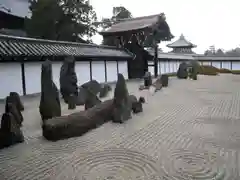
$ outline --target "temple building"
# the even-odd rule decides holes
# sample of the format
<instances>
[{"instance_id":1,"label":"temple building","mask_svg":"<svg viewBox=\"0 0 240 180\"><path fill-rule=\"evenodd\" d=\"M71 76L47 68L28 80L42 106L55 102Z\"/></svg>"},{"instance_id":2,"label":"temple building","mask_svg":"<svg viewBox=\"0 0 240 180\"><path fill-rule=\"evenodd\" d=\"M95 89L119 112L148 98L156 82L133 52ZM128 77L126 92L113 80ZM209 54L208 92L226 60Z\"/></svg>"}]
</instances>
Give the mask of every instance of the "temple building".
<instances>
[{"instance_id":1,"label":"temple building","mask_svg":"<svg viewBox=\"0 0 240 180\"><path fill-rule=\"evenodd\" d=\"M28 0L20 0L22 1L16 0L1 0L0 5L0 34L18 36L26 36L26 34L24 30L24 21L25 17L30 17L30 14L28 8L29 4Z\"/></svg>"},{"instance_id":2,"label":"temple building","mask_svg":"<svg viewBox=\"0 0 240 180\"><path fill-rule=\"evenodd\" d=\"M197 46L186 40L183 34L181 34L180 38L176 41L172 43L167 45L167 47L174 49L170 52L176 53L189 54L195 54L192 50L192 48L198 47Z\"/></svg>"}]
</instances>

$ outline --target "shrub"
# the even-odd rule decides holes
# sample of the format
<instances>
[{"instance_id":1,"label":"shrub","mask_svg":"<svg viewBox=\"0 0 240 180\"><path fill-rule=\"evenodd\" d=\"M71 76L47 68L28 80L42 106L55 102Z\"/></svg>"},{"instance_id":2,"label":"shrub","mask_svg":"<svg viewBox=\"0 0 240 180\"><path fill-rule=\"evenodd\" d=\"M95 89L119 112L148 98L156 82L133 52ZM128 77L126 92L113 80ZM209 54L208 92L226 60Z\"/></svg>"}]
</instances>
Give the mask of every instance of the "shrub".
<instances>
[{"instance_id":1,"label":"shrub","mask_svg":"<svg viewBox=\"0 0 240 180\"><path fill-rule=\"evenodd\" d=\"M219 71L219 69L213 66L203 65L202 65L199 70L199 74L206 75L218 75Z\"/></svg>"},{"instance_id":2,"label":"shrub","mask_svg":"<svg viewBox=\"0 0 240 180\"><path fill-rule=\"evenodd\" d=\"M232 73L232 71L228 69L224 68L222 68L218 69L218 72L221 73Z\"/></svg>"}]
</instances>

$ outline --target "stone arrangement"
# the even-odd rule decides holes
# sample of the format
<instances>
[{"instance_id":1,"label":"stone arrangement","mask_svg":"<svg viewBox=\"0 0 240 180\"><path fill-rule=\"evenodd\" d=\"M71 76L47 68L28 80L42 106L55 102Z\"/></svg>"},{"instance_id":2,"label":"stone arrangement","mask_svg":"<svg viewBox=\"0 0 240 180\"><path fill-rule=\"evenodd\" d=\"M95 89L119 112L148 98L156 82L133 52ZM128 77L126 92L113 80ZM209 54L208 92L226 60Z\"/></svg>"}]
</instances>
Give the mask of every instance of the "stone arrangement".
<instances>
[{"instance_id":1,"label":"stone arrangement","mask_svg":"<svg viewBox=\"0 0 240 180\"><path fill-rule=\"evenodd\" d=\"M111 114L113 107L113 100L107 100L102 103L98 104L93 107L88 109L85 111L83 111L71 114L67 116L57 117L51 119L47 121L46 122L42 127L43 136L48 140L53 141L55 141L72 137L80 136L84 134L90 130L95 128L106 122L111 120Z\"/></svg>"},{"instance_id":2,"label":"stone arrangement","mask_svg":"<svg viewBox=\"0 0 240 180\"><path fill-rule=\"evenodd\" d=\"M59 92L57 88L52 79L52 66L50 61L48 60L47 60L42 64L41 81L41 96L39 110L43 123L47 120L57 116L61 116L61 107L60 103Z\"/></svg>"}]
</instances>

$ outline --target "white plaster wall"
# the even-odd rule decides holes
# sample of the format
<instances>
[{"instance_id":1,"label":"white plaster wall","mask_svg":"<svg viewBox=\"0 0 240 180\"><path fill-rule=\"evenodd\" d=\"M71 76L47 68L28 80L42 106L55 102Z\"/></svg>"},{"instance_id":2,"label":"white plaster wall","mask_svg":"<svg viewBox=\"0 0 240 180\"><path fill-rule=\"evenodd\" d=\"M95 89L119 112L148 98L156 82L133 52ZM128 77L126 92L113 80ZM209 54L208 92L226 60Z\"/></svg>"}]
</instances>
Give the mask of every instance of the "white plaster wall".
<instances>
[{"instance_id":1,"label":"white plaster wall","mask_svg":"<svg viewBox=\"0 0 240 180\"><path fill-rule=\"evenodd\" d=\"M26 90L26 94L30 94L39 93L41 90L41 62L27 62L29 63L25 63L25 72Z\"/></svg>"},{"instance_id":2,"label":"white plaster wall","mask_svg":"<svg viewBox=\"0 0 240 180\"><path fill-rule=\"evenodd\" d=\"M104 61L93 61L92 64L92 79L95 80L96 80L101 83L105 82L105 68Z\"/></svg>"},{"instance_id":3,"label":"white plaster wall","mask_svg":"<svg viewBox=\"0 0 240 180\"><path fill-rule=\"evenodd\" d=\"M217 68L221 68L221 62L212 62L212 66L216 67Z\"/></svg>"},{"instance_id":4,"label":"white plaster wall","mask_svg":"<svg viewBox=\"0 0 240 180\"><path fill-rule=\"evenodd\" d=\"M106 64L107 70L107 80L108 82L112 82L117 80L117 72L118 74L117 69L117 62L113 61L109 61L109 63L107 60Z\"/></svg>"},{"instance_id":5,"label":"white plaster wall","mask_svg":"<svg viewBox=\"0 0 240 180\"><path fill-rule=\"evenodd\" d=\"M78 84L79 86L86 82L88 82L90 79L90 63L87 61L83 62L79 62L79 61L75 63L75 71L77 75L78 80Z\"/></svg>"},{"instance_id":6,"label":"white plaster wall","mask_svg":"<svg viewBox=\"0 0 240 180\"><path fill-rule=\"evenodd\" d=\"M127 62L121 62L123 61L119 62L118 61L118 65L119 73L123 74L124 78L127 79L128 79L128 67Z\"/></svg>"},{"instance_id":7,"label":"white plaster wall","mask_svg":"<svg viewBox=\"0 0 240 180\"><path fill-rule=\"evenodd\" d=\"M240 70L240 62L232 62L232 70Z\"/></svg>"},{"instance_id":8,"label":"white plaster wall","mask_svg":"<svg viewBox=\"0 0 240 180\"><path fill-rule=\"evenodd\" d=\"M19 93L21 95L23 95L22 82L21 67L20 63L1 63L0 66L0 99L4 99L7 95L8 96L11 91Z\"/></svg>"},{"instance_id":9,"label":"white plaster wall","mask_svg":"<svg viewBox=\"0 0 240 180\"><path fill-rule=\"evenodd\" d=\"M62 64L62 62L52 62L52 68L53 80L58 89L60 89L60 71Z\"/></svg>"},{"instance_id":10,"label":"white plaster wall","mask_svg":"<svg viewBox=\"0 0 240 180\"><path fill-rule=\"evenodd\" d=\"M229 62L224 62L226 61L222 62L222 68L229 69L231 69L231 63Z\"/></svg>"},{"instance_id":11,"label":"white plaster wall","mask_svg":"<svg viewBox=\"0 0 240 180\"><path fill-rule=\"evenodd\" d=\"M211 62L207 62L206 61L202 62L202 65L211 65Z\"/></svg>"}]
</instances>

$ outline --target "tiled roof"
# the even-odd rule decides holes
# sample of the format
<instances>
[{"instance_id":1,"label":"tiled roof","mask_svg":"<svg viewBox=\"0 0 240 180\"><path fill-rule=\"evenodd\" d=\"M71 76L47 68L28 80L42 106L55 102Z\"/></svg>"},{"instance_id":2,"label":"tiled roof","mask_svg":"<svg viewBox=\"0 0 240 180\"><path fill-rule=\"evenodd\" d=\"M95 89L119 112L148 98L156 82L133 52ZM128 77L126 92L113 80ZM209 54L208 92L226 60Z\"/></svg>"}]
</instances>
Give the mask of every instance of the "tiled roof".
<instances>
[{"instance_id":1,"label":"tiled roof","mask_svg":"<svg viewBox=\"0 0 240 180\"><path fill-rule=\"evenodd\" d=\"M29 8L29 1L27 0L1 0L0 2L0 6L5 8L0 9L0 11L3 11L9 14L20 17L24 18L25 17L30 17L31 14ZM9 12L3 9L8 9L11 11Z\"/></svg>"},{"instance_id":2,"label":"tiled roof","mask_svg":"<svg viewBox=\"0 0 240 180\"><path fill-rule=\"evenodd\" d=\"M132 54L126 52L125 50L113 47L107 46L101 46L90 44L85 44L69 42L58 41L54 41L38 39L27 38L10 36L0 35L0 56L56 56L69 56L92 57L122 57L131 58Z\"/></svg>"},{"instance_id":3,"label":"tiled roof","mask_svg":"<svg viewBox=\"0 0 240 180\"><path fill-rule=\"evenodd\" d=\"M121 20L121 21L113 25L109 28L99 33L103 35L104 35L108 34L124 32L137 30L141 30L147 28L152 27L156 24L161 20L163 22L161 22L164 26L167 31L169 31L169 36L173 37L172 33L171 35L170 29L166 21L165 22L165 17L164 13L160 13L162 14L159 14L148 16L133 18Z\"/></svg>"},{"instance_id":4,"label":"tiled roof","mask_svg":"<svg viewBox=\"0 0 240 180\"><path fill-rule=\"evenodd\" d=\"M192 42L187 41L183 35L183 33L178 40L172 43L167 45L167 47L171 48L184 47L195 47L197 46L191 43Z\"/></svg>"}]
</instances>

